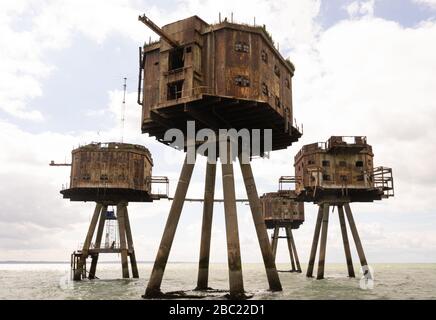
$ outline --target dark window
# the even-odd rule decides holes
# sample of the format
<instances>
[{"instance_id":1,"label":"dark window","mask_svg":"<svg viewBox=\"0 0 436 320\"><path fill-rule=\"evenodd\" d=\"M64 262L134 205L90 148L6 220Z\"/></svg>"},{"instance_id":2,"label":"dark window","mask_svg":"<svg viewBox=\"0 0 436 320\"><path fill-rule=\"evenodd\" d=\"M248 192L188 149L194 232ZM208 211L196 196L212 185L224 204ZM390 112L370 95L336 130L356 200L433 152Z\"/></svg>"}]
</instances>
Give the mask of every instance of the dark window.
<instances>
[{"instance_id":1,"label":"dark window","mask_svg":"<svg viewBox=\"0 0 436 320\"><path fill-rule=\"evenodd\" d=\"M364 181L364 176L362 175L358 175L356 178L357 181Z\"/></svg>"},{"instance_id":2,"label":"dark window","mask_svg":"<svg viewBox=\"0 0 436 320\"><path fill-rule=\"evenodd\" d=\"M323 160L322 162L322 166L325 167L329 167L330 165L330 161L328 160Z\"/></svg>"},{"instance_id":3,"label":"dark window","mask_svg":"<svg viewBox=\"0 0 436 320\"><path fill-rule=\"evenodd\" d=\"M108 176L105 174L103 174L100 176L100 180L105 181L109 180L108 179Z\"/></svg>"},{"instance_id":4,"label":"dark window","mask_svg":"<svg viewBox=\"0 0 436 320\"><path fill-rule=\"evenodd\" d=\"M262 60L266 63L268 63L268 55L266 51L264 50L261 51L261 56Z\"/></svg>"},{"instance_id":5,"label":"dark window","mask_svg":"<svg viewBox=\"0 0 436 320\"><path fill-rule=\"evenodd\" d=\"M274 72L279 78L280 76L280 69L276 64L274 67Z\"/></svg>"},{"instance_id":6,"label":"dark window","mask_svg":"<svg viewBox=\"0 0 436 320\"><path fill-rule=\"evenodd\" d=\"M323 175L323 180L326 181L330 181L331 180L331 176L326 174Z\"/></svg>"},{"instance_id":7,"label":"dark window","mask_svg":"<svg viewBox=\"0 0 436 320\"><path fill-rule=\"evenodd\" d=\"M192 52L192 48L193 47L189 46L187 47L186 48L186 53L191 53Z\"/></svg>"},{"instance_id":8,"label":"dark window","mask_svg":"<svg viewBox=\"0 0 436 320\"><path fill-rule=\"evenodd\" d=\"M356 161L355 166L358 167L363 167L363 161Z\"/></svg>"},{"instance_id":9,"label":"dark window","mask_svg":"<svg viewBox=\"0 0 436 320\"><path fill-rule=\"evenodd\" d=\"M348 179L349 178L345 175L341 175L340 178L342 182L346 182Z\"/></svg>"},{"instance_id":10,"label":"dark window","mask_svg":"<svg viewBox=\"0 0 436 320\"><path fill-rule=\"evenodd\" d=\"M177 48L172 49L169 53L168 70L170 71L183 68L184 66L184 48L177 47L179 48Z\"/></svg>"},{"instance_id":11,"label":"dark window","mask_svg":"<svg viewBox=\"0 0 436 320\"><path fill-rule=\"evenodd\" d=\"M85 174L82 176L82 180L86 180L86 181L90 180L90 175L89 174Z\"/></svg>"},{"instance_id":12,"label":"dark window","mask_svg":"<svg viewBox=\"0 0 436 320\"><path fill-rule=\"evenodd\" d=\"M290 83L289 79L285 79L285 86L288 88L290 88Z\"/></svg>"},{"instance_id":13,"label":"dark window","mask_svg":"<svg viewBox=\"0 0 436 320\"><path fill-rule=\"evenodd\" d=\"M167 91L167 100L171 100L178 99L182 97L183 81L184 80L180 80L180 81L173 82L168 84Z\"/></svg>"},{"instance_id":14,"label":"dark window","mask_svg":"<svg viewBox=\"0 0 436 320\"><path fill-rule=\"evenodd\" d=\"M308 165L314 165L315 163L315 161L313 160L308 160Z\"/></svg>"},{"instance_id":15,"label":"dark window","mask_svg":"<svg viewBox=\"0 0 436 320\"><path fill-rule=\"evenodd\" d=\"M346 161L340 161L339 164L340 167L346 167L347 166Z\"/></svg>"},{"instance_id":16,"label":"dark window","mask_svg":"<svg viewBox=\"0 0 436 320\"><path fill-rule=\"evenodd\" d=\"M280 98L277 96L275 98L275 103L276 107L280 108L281 106Z\"/></svg>"},{"instance_id":17,"label":"dark window","mask_svg":"<svg viewBox=\"0 0 436 320\"><path fill-rule=\"evenodd\" d=\"M263 82L262 85L262 93L267 96L269 95L268 85L267 87L266 83Z\"/></svg>"},{"instance_id":18,"label":"dark window","mask_svg":"<svg viewBox=\"0 0 436 320\"><path fill-rule=\"evenodd\" d=\"M250 82L248 78L244 76L240 75L235 77L235 84L238 86L244 87L248 87L250 86Z\"/></svg>"},{"instance_id":19,"label":"dark window","mask_svg":"<svg viewBox=\"0 0 436 320\"><path fill-rule=\"evenodd\" d=\"M235 45L235 51L240 52L244 52L248 53L249 51L249 45L244 42L236 42Z\"/></svg>"}]
</instances>

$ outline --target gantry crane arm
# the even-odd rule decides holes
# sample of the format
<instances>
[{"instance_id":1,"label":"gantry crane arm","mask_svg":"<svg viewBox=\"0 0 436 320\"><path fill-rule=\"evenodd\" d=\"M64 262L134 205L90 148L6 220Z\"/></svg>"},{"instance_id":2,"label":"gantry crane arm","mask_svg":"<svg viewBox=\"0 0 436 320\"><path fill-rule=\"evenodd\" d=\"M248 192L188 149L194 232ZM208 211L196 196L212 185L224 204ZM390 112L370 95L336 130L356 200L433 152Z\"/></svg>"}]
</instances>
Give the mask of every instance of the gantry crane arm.
<instances>
[{"instance_id":1,"label":"gantry crane arm","mask_svg":"<svg viewBox=\"0 0 436 320\"><path fill-rule=\"evenodd\" d=\"M174 48L175 47L179 46L178 42L174 40L164 31L159 27L152 21L147 17L144 15L138 17L138 20L142 22L152 30L159 35Z\"/></svg>"}]
</instances>

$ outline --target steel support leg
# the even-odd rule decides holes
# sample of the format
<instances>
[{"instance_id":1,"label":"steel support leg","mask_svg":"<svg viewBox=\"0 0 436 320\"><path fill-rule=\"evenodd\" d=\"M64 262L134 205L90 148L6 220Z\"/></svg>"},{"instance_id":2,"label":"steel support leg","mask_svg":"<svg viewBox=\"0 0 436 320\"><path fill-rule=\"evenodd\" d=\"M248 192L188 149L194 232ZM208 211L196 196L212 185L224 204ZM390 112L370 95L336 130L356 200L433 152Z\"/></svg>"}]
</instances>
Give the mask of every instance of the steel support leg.
<instances>
[{"instance_id":1,"label":"steel support leg","mask_svg":"<svg viewBox=\"0 0 436 320\"><path fill-rule=\"evenodd\" d=\"M207 163L206 170L205 186L203 210L202 230L201 237L200 251L198 275L196 290L204 290L208 289L209 262L210 252L211 234L213 214L214 197L216 174L216 164Z\"/></svg>"},{"instance_id":2,"label":"steel support leg","mask_svg":"<svg viewBox=\"0 0 436 320\"><path fill-rule=\"evenodd\" d=\"M343 242L348 272L349 277L355 277L354 267L353 266L348 237L347 230L344 213L343 206L339 204L338 209L338 214L340 223Z\"/></svg>"},{"instance_id":3,"label":"steel support leg","mask_svg":"<svg viewBox=\"0 0 436 320\"><path fill-rule=\"evenodd\" d=\"M289 252L291 261L291 272L296 272L297 270L295 264L294 253L293 242L293 238L292 234L291 227L287 227L285 228L287 239L288 248Z\"/></svg>"},{"instance_id":4,"label":"steel support leg","mask_svg":"<svg viewBox=\"0 0 436 320\"><path fill-rule=\"evenodd\" d=\"M274 257L269 243L268 234L262 214L262 207L259 199L257 190L250 163L246 164L242 162L242 156L240 153L239 158L240 166L250 206L258 240L262 255L265 267L270 290L275 291L281 291L282 289L276 266Z\"/></svg>"},{"instance_id":5,"label":"steel support leg","mask_svg":"<svg viewBox=\"0 0 436 320\"><path fill-rule=\"evenodd\" d=\"M162 238L147 288L145 293L145 297L155 297L161 294L160 288L165 269L178 224L181 213L194 167L194 164L189 164L186 156L176 190Z\"/></svg>"},{"instance_id":6,"label":"steel support leg","mask_svg":"<svg viewBox=\"0 0 436 320\"><path fill-rule=\"evenodd\" d=\"M278 245L278 240L280 228L277 226L275 226L273 232L271 242L271 248L274 261L276 258L277 249Z\"/></svg>"},{"instance_id":7,"label":"steel support leg","mask_svg":"<svg viewBox=\"0 0 436 320\"><path fill-rule=\"evenodd\" d=\"M322 232L321 230L320 248L319 259L317 274L317 279L323 279L324 277L325 256L326 254L326 246L328 229L329 215L329 204L325 203L323 207Z\"/></svg>"},{"instance_id":8,"label":"steel support leg","mask_svg":"<svg viewBox=\"0 0 436 320\"><path fill-rule=\"evenodd\" d=\"M363 248L355 223L350 206L347 202L344 206L346 214L350 227L351 232L354 240L359 257L361 266L366 268L368 264L365 256ZM369 273L369 268L368 271Z\"/></svg>"},{"instance_id":9,"label":"steel support leg","mask_svg":"<svg viewBox=\"0 0 436 320\"><path fill-rule=\"evenodd\" d=\"M82 250L82 255L77 264L77 267L74 273L74 278L72 278L76 281L80 281L82 277L82 270L83 268L86 264L86 258L88 257L88 253L98 220L102 208L102 204L98 203L97 202L94 212L85 240Z\"/></svg>"},{"instance_id":10,"label":"steel support leg","mask_svg":"<svg viewBox=\"0 0 436 320\"><path fill-rule=\"evenodd\" d=\"M235 190L233 165L231 157L230 146L230 142L227 142L227 159L221 159L222 165L222 178L223 186L224 206L228 256L230 295L233 298L237 298L244 295L243 277L242 273L238 227Z\"/></svg>"},{"instance_id":11,"label":"steel support leg","mask_svg":"<svg viewBox=\"0 0 436 320\"><path fill-rule=\"evenodd\" d=\"M125 213L127 209L126 205L125 203L121 203L117 205L117 217L119 230L120 248L121 252L122 274L123 278L129 278L128 257L128 250L126 238L126 234Z\"/></svg>"},{"instance_id":12,"label":"steel support leg","mask_svg":"<svg viewBox=\"0 0 436 320\"><path fill-rule=\"evenodd\" d=\"M139 274L137 264L134 247L130 221L127 207L127 203L124 211L125 223L127 241L130 260L132 272L132 277L135 278L139 278Z\"/></svg>"},{"instance_id":13,"label":"steel support leg","mask_svg":"<svg viewBox=\"0 0 436 320\"><path fill-rule=\"evenodd\" d=\"M97 230L95 245L95 248L99 249L101 245L102 236L103 236L104 229L106 218L107 205L103 206L101 211L98 225ZM92 258L90 270L88 275L89 279L94 279L95 277L97 264L98 262L99 255L97 252Z\"/></svg>"},{"instance_id":14,"label":"steel support leg","mask_svg":"<svg viewBox=\"0 0 436 320\"><path fill-rule=\"evenodd\" d=\"M312 244L310 255L307 272L306 275L307 277L311 277L313 276L313 272L316 254L319 240L321 225L322 220L323 216L323 204L320 204L319 207L314 234Z\"/></svg>"},{"instance_id":15,"label":"steel support leg","mask_svg":"<svg viewBox=\"0 0 436 320\"><path fill-rule=\"evenodd\" d=\"M290 230L289 236L290 234L291 244L293 249L293 253L295 258L296 266L296 272L302 273L300 272L302 272L301 268L297 251L295 243L292 232L292 228L290 226L289 228L289 232Z\"/></svg>"}]
</instances>

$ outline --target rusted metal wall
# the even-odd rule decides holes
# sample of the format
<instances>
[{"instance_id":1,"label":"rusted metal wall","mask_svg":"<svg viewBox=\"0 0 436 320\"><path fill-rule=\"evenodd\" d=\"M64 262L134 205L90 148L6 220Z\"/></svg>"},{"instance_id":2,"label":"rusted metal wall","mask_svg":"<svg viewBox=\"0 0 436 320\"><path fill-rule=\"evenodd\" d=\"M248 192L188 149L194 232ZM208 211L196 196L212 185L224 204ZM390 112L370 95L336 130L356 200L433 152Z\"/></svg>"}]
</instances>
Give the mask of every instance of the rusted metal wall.
<instances>
[{"instance_id":1,"label":"rusted metal wall","mask_svg":"<svg viewBox=\"0 0 436 320\"><path fill-rule=\"evenodd\" d=\"M264 218L268 226L273 225L274 221L280 222L282 224L287 220L290 224L294 222L294 224L304 222L304 204L301 202L297 202L293 199L289 197L284 197L275 192L265 194L260 198L262 205L262 210Z\"/></svg>"},{"instance_id":2,"label":"rusted metal wall","mask_svg":"<svg viewBox=\"0 0 436 320\"><path fill-rule=\"evenodd\" d=\"M144 97L143 110L143 122L151 121L149 112L150 108L157 109L178 105L199 99L201 93L225 97L229 97L254 101L267 102L270 106L291 123L293 122L292 107L292 79L294 68L292 64L284 59L273 45L266 32L262 27L235 24L227 22L223 22L215 25L209 25L196 16L172 23L161 28L179 44L183 51L184 67L176 70L169 70L169 58L173 49L169 44L162 40L158 43L144 46L144 54L145 58L143 92ZM183 86L181 98L168 100L168 84L183 80Z\"/></svg>"},{"instance_id":3,"label":"rusted metal wall","mask_svg":"<svg viewBox=\"0 0 436 320\"><path fill-rule=\"evenodd\" d=\"M153 162L149 151L144 146L118 143L111 143L105 144L97 143L84 146L76 149L72 151L72 160L70 188L122 188L146 191L151 193L150 179L152 172Z\"/></svg>"}]
</instances>

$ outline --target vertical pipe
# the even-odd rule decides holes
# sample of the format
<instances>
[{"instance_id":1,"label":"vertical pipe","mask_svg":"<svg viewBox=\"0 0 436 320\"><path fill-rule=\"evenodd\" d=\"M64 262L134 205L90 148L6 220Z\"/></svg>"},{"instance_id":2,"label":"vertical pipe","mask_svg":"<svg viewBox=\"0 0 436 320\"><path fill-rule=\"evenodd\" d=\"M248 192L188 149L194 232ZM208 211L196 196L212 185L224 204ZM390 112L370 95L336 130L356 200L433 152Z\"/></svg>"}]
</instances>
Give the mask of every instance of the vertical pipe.
<instances>
[{"instance_id":1,"label":"vertical pipe","mask_svg":"<svg viewBox=\"0 0 436 320\"><path fill-rule=\"evenodd\" d=\"M225 219L227 243L229 274L230 296L236 298L240 297L244 295L243 277L242 274L240 250L238 227L236 204L235 188L233 166L231 154L230 142L227 140L227 159L221 159L222 165L222 175L224 203Z\"/></svg>"},{"instance_id":2,"label":"vertical pipe","mask_svg":"<svg viewBox=\"0 0 436 320\"><path fill-rule=\"evenodd\" d=\"M95 246L96 249L100 249L102 237L104 229L106 219L107 205L103 205L100 215L99 222L97 229L96 239ZM97 264L99 256L99 255L98 251L92 258L90 270L88 275L89 279L94 279L95 277Z\"/></svg>"},{"instance_id":3,"label":"vertical pipe","mask_svg":"<svg viewBox=\"0 0 436 320\"><path fill-rule=\"evenodd\" d=\"M203 210L203 214L202 227L200 251L198 275L197 284L197 290L206 290L208 287L209 261L210 252L211 232L213 216L214 194L215 189L216 171L216 163L207 163L206 170L205 186Z\"/></svg>"},{"instance_id":4,"label":"vertical pipe","mask_svg":"<svg viewBox=\"0 0 436 320\"><path fill-rule=\"evenodd\" d=\"M250 163L245 164L243 161L242 154L238 155L241 170L248 198L257 236L263 259L265 267L270 290L275 291L281 291L282 288L276 267L275 260L269 242L267 229L262 214L262 207L259 199L257 190Z\"/></svg>"},{"instance_id":5,"label":"vertical pipe","mask_svg":"<svg viewBox=\"0 0 436 320\"><path fill-rule=\"evenodd\" d=\"M100 213L102 208L102 204L97 202L95 208L94 212L85 240L82 250L82 254L77 264L76 271L75 269L74 276L74 280L77 281L81 280L83 268L86 267L86 258L87 258L92 239Z\"/></svg>"},{"instance_id":6,"label":"vertical pipe","mask_svg":"<svg viewBox=\"0 0 436 320\"><path fill-rule=\"evenodd\" d=\"M349 277L355 277L355 276L350 249L348 237L346 224L344 214L343 206L339 204L338 209L338 214L340 223L343 242L348 272Z\"/></svg>"},{"instance_id":7,"label":"vertical pipe","mask_svg":"<svg viewBox=\"0 0 436 320\"><path fill-rule=\"evenodd\" d=\"M274 261L275 261L276 257L278 242L279 233L280 229L278 226L275 226L273 232L271 242L271 248Z\"/></svg>"},{"instance_id":8,"label":"vertical pipe","mask_svg":"<svg viewBox=\"0 0 436 320\"><path fill-rule=\"evenodd\" d=\"M313 272L316 253L319 240L321 224L323 215L323 204L319 204L319 208L318 213L315 229L312 244L311 251L306 275L307 277L311 277L313 276Z\"/></svg>"},{"instance_id":9,"label":"vertical pipe","mask_svg":"<svg viewBox=\"0 0 436 320\"><path fill-rule=\"evenodd\" d=\"M127 203L124 211L125 225L128 248L132 272L132 277L135 278L139 278L139 274L137 264L135 252L133 243L133 239L131 230L131 226L127 207Z\"/></svg>"},{"instance_id":10,"label":"vertical pipe","mask_svg":"<svg viewBox=\"0 0 436 320\"><path fill-rule=\"evenodd\" d=\"M187 160L187 155L186 155L179 179L175 194L168 217L167 221L159 248L153 268L147 287L145 294L145 297L155 297L161 294L160 288L165 269L178 224L181 213L191 178L194 167L194 164L189 164Z\"/></svg>"},{"instance_id":11,"label":"vertical pipe","mask_svg":"<svg viewBox=\"0 0 436 320\"><path fill-rule=\"evenodd\" d=\"M347 218L349 223L353 238L355 242L356 248L359 256L360 262L362 267L367 266L367 262L358 232L355 223L351 210L351 209L348 203L344 204L345 209Z\"/></svg>"},{"instance_id":12,"label":"vertical pipe","mask_svg":"<svg viewBox=\"0 0 436 320\"><path fill-rule=\"evenodd\" d=\"M327 234L328 230L329 212L329 204L325 203L324 202L323 210L322 229L321 233L319 258L317 274L317 279L323 279L324 277L324 272L325 260L326 250Z\"/></svg>"},{"instance_id":13,"label":"vertical pipe","mask_svg":"<svg viewBox=\"0 0 436 320\"><path fill-rule=\"evenodd\" d=\"M291 262L291 272L296 272L297 270L295 265L294 254L294 249L292 244L293 240L292 232L291 230L291 226L285 228L287 239L288 248L290 256Z\"/></svg>"},{"instance_id":14,"label":"vertical pipe","mask_svg":"<svg viewBox=\"0 0 436 320\"><path fill-rule=\"evenodd\" d=\"M120 246L121 254L122 270L122 274L123 278L129 278L129 274L128 261L127 259L128 255L128 251L126 239L126 228L125 221L126 203L120 203L118 204L117 205L117 216L119 231Z\"/></svg>"}]
</instances>

